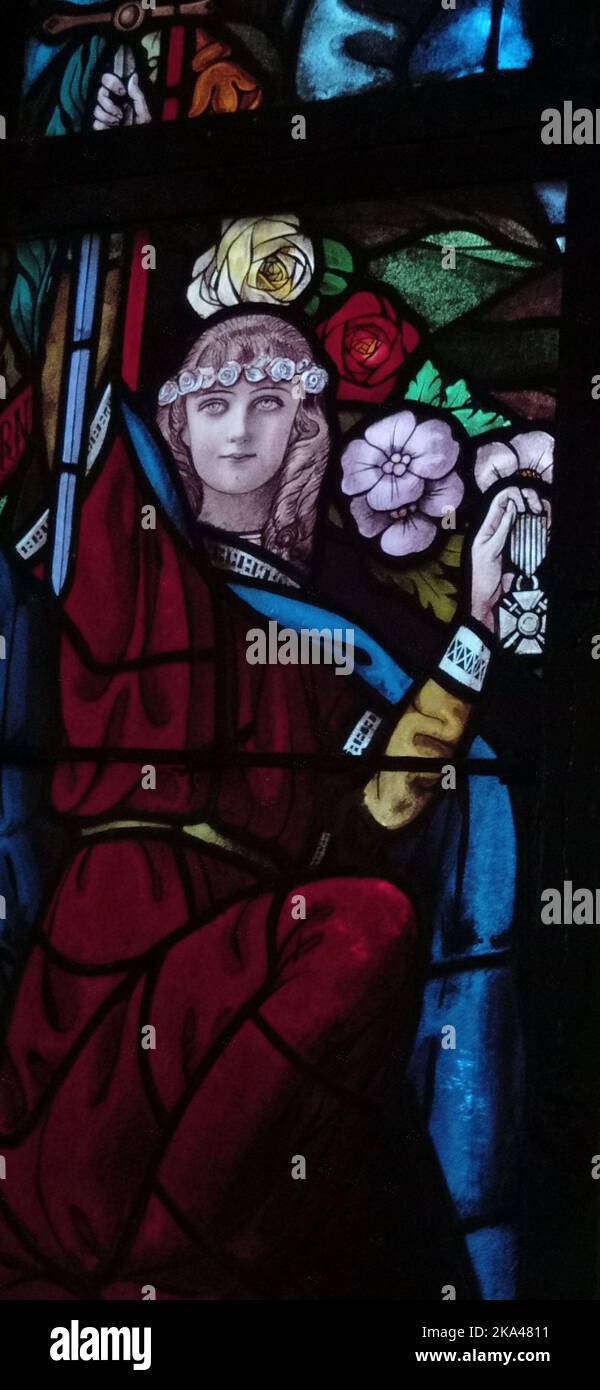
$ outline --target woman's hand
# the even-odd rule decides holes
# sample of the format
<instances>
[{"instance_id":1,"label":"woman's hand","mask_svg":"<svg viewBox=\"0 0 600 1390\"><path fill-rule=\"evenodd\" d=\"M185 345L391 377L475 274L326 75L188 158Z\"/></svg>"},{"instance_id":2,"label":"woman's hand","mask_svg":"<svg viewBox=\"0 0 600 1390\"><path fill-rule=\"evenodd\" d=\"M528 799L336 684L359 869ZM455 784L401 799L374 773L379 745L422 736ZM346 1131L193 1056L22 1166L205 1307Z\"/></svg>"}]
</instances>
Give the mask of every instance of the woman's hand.
<instances>
[{"instance_id":1,"label":"woman's hand","mask_svg":"<svg viewBox=\"0 0 600 1390\"><path fill-rule=\"evenodd\" d=\"M502 556L509 534L518 515L529 512L535 515L546 514L549 520L549 504L541 499L534 489L511 486L497 493L482 524L473 541L471 554L472 562L472 584L471 615L493 633L495 624L494 618L496 606L503 593L508 590L514 577L513 573L503 574Z\"/></svg>"},{"instance_id":2,"label":"woman's hand","mask_svg":"<svg viewBox=\"0 0 600 1390\"><path fill-rule=\"evenodd\" d=\"M102 77L98 91L96 104L93 115L93 130L116 128L124 122L126 111L129 105L133 110L135 124L143 124L151 122L151 114L141 87L137 72L132 73L126 85L111 72L105 72Z\"/></svg>"}]
</instances>

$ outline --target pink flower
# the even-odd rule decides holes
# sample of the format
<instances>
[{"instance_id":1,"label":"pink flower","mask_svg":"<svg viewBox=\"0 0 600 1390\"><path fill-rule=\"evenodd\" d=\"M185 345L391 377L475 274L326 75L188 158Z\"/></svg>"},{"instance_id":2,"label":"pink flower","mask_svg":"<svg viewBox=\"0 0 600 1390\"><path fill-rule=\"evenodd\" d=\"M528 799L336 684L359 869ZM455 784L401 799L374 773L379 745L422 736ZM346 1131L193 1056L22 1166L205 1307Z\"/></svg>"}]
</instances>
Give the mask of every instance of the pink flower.
<instances>
[{"instance_id":1,"label":"pink flower","mask_svg":"<svg viewBox=\"0 0 600 1390\"><path fill-rule=\"evenodd\" d=\"M522 477L536 479L551 484L553 476L553 461L554 439L549 433L539 430L531 430L514 436L508 443L497 441L481 446L477 451L474 473L476 481L481 491L485 491L501 478L511 476L518 473Z\"/></svg>"},{"instance_id":2,"label":"pink flower","mask_svg":"<svg viewBox=\"0 0 600 1390\"><path fill-rule=\"evenodd\" d=\"M459 507L465 488L455 468L459 453L459 445L447 423L435 417L419 422L411 411L406 410L370 425L363 437L351 442L342 457L343 478L342 491L353 498L350 508L361 535L380 538L381 549L388 555L404 556L427 549L436 537L440 520L444 514Z\"/></svg>"}]
</instances>

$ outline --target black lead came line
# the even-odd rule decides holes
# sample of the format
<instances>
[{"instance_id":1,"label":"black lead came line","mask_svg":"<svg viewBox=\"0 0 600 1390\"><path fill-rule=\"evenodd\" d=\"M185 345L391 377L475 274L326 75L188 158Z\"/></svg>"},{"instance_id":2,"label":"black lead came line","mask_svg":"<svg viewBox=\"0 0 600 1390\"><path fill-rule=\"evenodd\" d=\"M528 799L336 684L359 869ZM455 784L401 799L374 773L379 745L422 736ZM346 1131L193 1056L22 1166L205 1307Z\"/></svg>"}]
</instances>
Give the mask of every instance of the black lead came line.
<instances>
[{"instance_id":1,"label":"black lead came line","mask_svg":"<svg viewBox=\"0 0 600 1390\"><path fill-rule=\"evenodd\" d=\"M217 748L192 750L188 749L140 748L116 749L79 746L66 747L49 753L21 746L0 751L0 767L18 767L42 770L63 764L84 763L101 767L116 764L138 764L146 766L165 766L185 772L198 769L259 768L272 768L340 774L360 775L364 772L410 771L433 775L451 767L461 776L490 776L516 782L535 780L538 770L537 760L472 758L464 757L454 760L451 756L432 758L413 756L329 754L315 753L284 753L254 752L221 745Z\"/></svg>"}]
</instances>

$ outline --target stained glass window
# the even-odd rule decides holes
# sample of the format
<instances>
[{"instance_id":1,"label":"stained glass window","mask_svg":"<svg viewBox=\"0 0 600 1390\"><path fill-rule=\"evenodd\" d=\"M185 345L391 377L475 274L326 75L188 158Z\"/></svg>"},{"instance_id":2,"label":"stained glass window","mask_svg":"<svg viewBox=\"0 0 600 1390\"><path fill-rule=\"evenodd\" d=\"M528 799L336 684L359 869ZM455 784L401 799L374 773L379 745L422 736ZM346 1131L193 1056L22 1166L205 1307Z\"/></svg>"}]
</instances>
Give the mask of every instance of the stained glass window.
<instances>
[{"instance_id":1,"label":"stained glass window","mask_svg":"<svg viewBox=\"0 0 600 1390\"><path fill-rule=\"evenodd\" d=\"M193 1301L388 1301L430 1309L432 1328L461 1323L482 1360L497 1301L585 1300L597 1293L598 1087L593 1051L600 1009L596 816L599 517L597 179L587 151L544 143L547 110L590 101L600 42L596 6L533 0L135 0L43 0L6 10L0 108L0 989L0 1300L76 1304L58 1359L79 1359L107 1300L162 1304ZM545 1348L546 1306L528 1345ZM531 1333L510 1332L513 1360ZM78 1304L99 1306L82 1332ZM428 1325L401 1347L427 1344ZM473 1317L449 1305L477 1301Z\"/></svg>"},{"instance_id":2,"label":"stained glass window","mask_svg":"<svg viewBox=\"0 0 600 1390\"><path fill-rule=\"evenodd\" d=\"M135 3L88 4L87 0L66 4L33 6L23 85L22 132L57 134L129 124L257 109L264 105L331 99L427 82L526 69L534 58L527 0L461 0L458 4L441 5L438 0L408 0L392 5L373 0L358 7L346 0L291 0L285 5L254 0L203 0L175 6Z\"/></svg>"},{"instance_id":3,"label":"stained glass window","mask_svg":"<svg viewBox=\"0 0 600 1390\"><path fill-rule=\"evenodd\" d=\"M9 1040L17 1076L33 1028L43 1069L48 1005L33 989L45 946L34 947L21 982L22 966L50 879L51 989L68 993L76 977L80 1009L66 1033L55 1106L58 1140L76 1148L82 1172L94 1117L71 1134L67 1096L91 1084L98 1047L108 1050L99 1118L109 1143L119 1144L121 1095L154 1137L135 1157L152 1198L134 1217L124 1193L106 1219L107 1194L52 1190L68 1258L58 1282L83 1296L90 1232L102 1259L117 1219L144 1251L156 1201L179 1251L172 1269L158 1276L164 1253L147 1255L142 1280L185 1297L231 1296L285 1278L290 1297L352 1289L431 1293L440 1262L449 1261L457 1286L488 1298L515 1297L521 1240L520 1175L524 1090L523 1026L515 977L516 889L535 806L505 784L505 769L533 756L546 625L545 567L550 517L565 189L537 184L252 215L21 244L5 271L3 450L5 601L21 656L34 650L38 628L59 645L60 690L51 719L34 672L21 693L21 659L5 696L9 742L33 735L56 767L51 791L16 773L6 788L5 872L26 853L34 869L20 883L2 933L5 996L17 994ZM312 1250L296 1275L279 1269L268 1229L278 1203L294 1230L297 1188L257 1218L277 1173L268 1167L230 1235L185 1166L186 1121L175 1131L172 1173L151 1158L195 1077L203 1075L213 1045L220 1056L193 1111L198 1143L216 1142L203 1107L227 1106L236 1066L252 1096L243 1148L268 1117L280 1163L291 1139L285 1114L292 1097L303 1107L301 1155L327 1165L336 1125L347 1126L352 1164L337 1180L349 1198L362 1131L351 1097L383 1063L390 1124L399 1126L393 1182L415 1182L412 1165L424 1163L437 1235L408 1273L415 1233L391 1202L397 1248L387 1250L385 1202L372 1219L386 1249L381 1268L358 1252L350 1284L340 1262L321 1268ZM341 1022L285 1023L298 960L320 950L322 920L334 931L356 931L355 953L371 982L358 1034L384 1031L371 1060L343 1031L332 1053L302 1027L336 1031ZM55 1158L28 1110L13 1130L56 1172ZM263 949L278 921L290 978L269 977ZM37 1222L30 1281L48 1280L52 1236ZM381 967L364 938L362 892L377 903ZM138 1021L169 1039L163 1050L131 1052ZM26 1224L35 1218L21 1176L4 1190ZM193 997L193 981L205 972L216 1012L210 1025ZM388 1004L383 986L397 950L409 973ZM212 1250L208 1263L183 1233L190 1213ZM391 1138L375 1126L370 1139L382 1163ZM134 1296L126 1257L113 1285ZM398 760L397 771L371 773L372 756ZM411 967L414 913L425 932ZM258 1253L250 1262L243 1250L250 1221ZM307 1220L322 1220L325 1183ZM315 632L325 634L321 656L309 647ZM103 885L112 883L109 933ZM330 1004L340 988L331 960ZM420 1022L411 1033L424 972Z\"/></svg>"}]
</instances>

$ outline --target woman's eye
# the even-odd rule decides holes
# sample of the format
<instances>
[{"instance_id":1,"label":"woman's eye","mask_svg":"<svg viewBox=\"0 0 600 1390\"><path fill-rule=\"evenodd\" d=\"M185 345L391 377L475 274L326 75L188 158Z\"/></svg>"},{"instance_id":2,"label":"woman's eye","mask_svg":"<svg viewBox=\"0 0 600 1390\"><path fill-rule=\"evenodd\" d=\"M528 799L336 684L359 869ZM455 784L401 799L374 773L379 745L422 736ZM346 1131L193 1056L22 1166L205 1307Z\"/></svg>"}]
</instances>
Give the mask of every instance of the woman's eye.
<instances>
[{"instance_id":1,"label":"woman's eye","mask_svg":"<svg viewBox=\"0 0 600 1390\"><path fill-rule=\"evenodd\" d=\"M217 400L206 402L198 407L199 411L207 412L211 415L220 415L224 413L227 408L225 402Z\"/></svg>"},{"instance_id":2,"label":"woman's eye","mask_svg":"<svg viewBox=\"0 0 600 1390\"><path fill-rule=\"evenodd\" d=\"M282 408L282 403L278 398L272 397L262 397L257 401L256 406L257 410L271 412L280 408Z\"/></svg>"}]
</instances>

